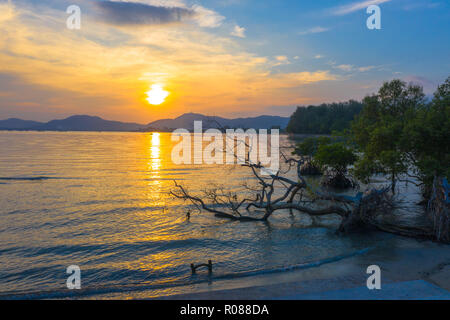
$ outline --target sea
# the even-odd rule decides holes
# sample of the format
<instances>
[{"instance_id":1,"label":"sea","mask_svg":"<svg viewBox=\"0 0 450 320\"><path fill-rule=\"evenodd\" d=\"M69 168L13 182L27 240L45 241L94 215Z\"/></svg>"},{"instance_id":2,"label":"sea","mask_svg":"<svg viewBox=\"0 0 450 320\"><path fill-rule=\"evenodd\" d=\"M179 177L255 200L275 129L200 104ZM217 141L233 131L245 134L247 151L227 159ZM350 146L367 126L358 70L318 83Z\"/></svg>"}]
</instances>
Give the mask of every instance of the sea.
<instances>
[{"instance_id":1,"label":"sea","mask_svg":"<svg viewBox=\"0 0 450 320\"><path fill-rule=\"evenodd\" d=\"M367 233L343 236L336 233L338 217L327 217L318 222L303 214L277 211L267 222L243 222L220 219L210 213L197 210L190 202L174 198L169 192L175 190L175 181L195 195L214 188L242 193L249 192L242 186L256 180L248 168L238 165L175 164L172 160L172 152L175 144L170 133L76 132L36 132L0 131L0 299L50 299L54 298L93 299L111 296L118 298L133 298L145 292L147 297L156 297L181 291L187 293L197 291L199 284L218 283L225 280L239 283L254 275L277 274L312 268L362 254L390 239L388 235L381 233ZM81 290L67 289L67 268L74 265L81 269ZM283 152L290 154L295 143L286 136L281 136L280 142ZM192 275L190 265L205 263L212 260L213 272L202 269Z\"/></svg>"}]
</instances>

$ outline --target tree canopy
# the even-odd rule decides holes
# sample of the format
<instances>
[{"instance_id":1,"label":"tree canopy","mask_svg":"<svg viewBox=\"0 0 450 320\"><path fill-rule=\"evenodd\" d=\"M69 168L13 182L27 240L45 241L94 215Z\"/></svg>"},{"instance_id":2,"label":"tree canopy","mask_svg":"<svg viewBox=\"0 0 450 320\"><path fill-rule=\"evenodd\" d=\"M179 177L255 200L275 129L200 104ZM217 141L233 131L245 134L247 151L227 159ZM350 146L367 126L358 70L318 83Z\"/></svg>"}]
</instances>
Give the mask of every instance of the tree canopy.
<instances>
[{"instance_id":1,"label":"tree canopy","mask_svg":"<svg viewBox=\"0 0 450 320\"><path fill-rule=\"evenodd\" d=\"M364 108L359 116L352 122L351 137L362 154L355 167L355 174L362 180L368 180L373 174L382 173L390 176L392 189L394 193L396 182L401 174L408 174L410 166L406 142L407 138L405 129L414 118L419 110L425 107L425 96L422 87L406 83L400 80L393 80L383 84L378 93L363 99Z\"/></svg>"},{"instance_id":2,"label":"tree canopy","mask_svg":"<svg viewBox=\"0 0 450 320\"><path fill-rule=\"evenodd\" d=\"M443 84L439 86L432 101L424 108L420 109L405 127L404 143L407 153L412 164L412 170L419 180L423 183L425 197L429 196L431 187L434 177L440 176L445 177L450 177L450 80L450 76Z\"/></svg>"},{"instance_id":3,"label":"tree canopy","mask_svg":"<svg viewBox=\"0 0 450 320\"><path fill-rule=\"evenodd\" d=\"M334 131L341 131L350 127L350 122L362 111L362 103L351 99L350 101L337 103L326 104L322 104L318 106L297 107L297 109L291 117L290 121L287 127L287 132L299 134L330 134Z\"/></svg>"}]
</instances>

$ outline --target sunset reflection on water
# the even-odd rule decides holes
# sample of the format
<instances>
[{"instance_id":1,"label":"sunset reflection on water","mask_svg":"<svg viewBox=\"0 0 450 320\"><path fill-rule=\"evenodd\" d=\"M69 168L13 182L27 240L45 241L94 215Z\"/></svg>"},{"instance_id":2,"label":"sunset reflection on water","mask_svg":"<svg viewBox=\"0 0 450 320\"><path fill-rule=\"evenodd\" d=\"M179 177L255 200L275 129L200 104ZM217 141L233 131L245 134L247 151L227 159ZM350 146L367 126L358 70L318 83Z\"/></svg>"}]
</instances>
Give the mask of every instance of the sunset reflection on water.
<instances>
[{"instance_id":1,"label":"sunset reflection on water","mask_svg":"<svg viewBox=\"0 0 450 320\"><path fill-rule=\"evenodd\" d=\"M173 164L171 155L174 144L169 133L20 132L0 132L0 150L9 150L0 154L0 171L2 177L11 178L0 183L0 252L1 267L0 292L42 292L42 298L48 292L64 292L66 278L65 267L75 264L82 268L83 294L96 295L96 288L100 286L103 292L120 292L126 288L131 292L155 286L171 288L196 282L209 281L208 276L201 273L195 277L190 276L190 263L214 262L214 278L255 270L267 270L286 267L345 253L365 247L377 239L360 239L339 238L325 229L305 229L302 215L277 214L267 223L240 223L221 220L206 212L198 212L187 202L171 197L170 193L176 180L194 194L217 185L224 185L231 190L240 190L243 183L253 179L247 168L241 166ZM192 212L190 220L185 217L188 210ZM32 177L44 177L37 181Z\"/></svg>"}]
</instances>

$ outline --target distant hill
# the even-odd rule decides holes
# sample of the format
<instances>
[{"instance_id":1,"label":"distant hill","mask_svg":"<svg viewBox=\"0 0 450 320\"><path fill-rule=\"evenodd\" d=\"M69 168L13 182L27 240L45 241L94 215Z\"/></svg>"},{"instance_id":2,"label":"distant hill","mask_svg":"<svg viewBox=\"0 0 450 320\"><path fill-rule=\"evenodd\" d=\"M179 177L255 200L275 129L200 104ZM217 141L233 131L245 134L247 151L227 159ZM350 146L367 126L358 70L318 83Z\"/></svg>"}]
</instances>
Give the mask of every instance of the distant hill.
<instances>
[{"instance_id":1,"label":"distant hill","mask_svg":"<svg viewBox=\"0 0 450 320\"><path fill-rule=\"evenodd\" d=\"M31 121L14 118L4 120L0 120L0 130L8 130L19 129L17 130L32 128L43 124L43 123L35 121Z\"/></svg>"},{"instance_id":2,"label":"distant hill","mask_svg":"<svg viewBox=\"0 0 450 320\"><path fill-rule=\"evenodd\" d=\"M226 119L226 118L206 116L201 114L187 113L175 119L165 119L152 122L147 125L105 120L99 117L83 115L76 115L60 120L53 120L46 123L17 119L13 118L5 120L0 120L0 130L26 130L49 131L148 131L171 131L178 128L193 129L194 121L201 120L204 129L213 128L240 128L245 129L249 128L260 129L269 129L273 127L285 128L289 122L289 118L285 117L271 116L262 116L250 118Z\"/></svg>"},{"instance_id":3,"label":"distant hill","mask_svg":"<svg viewBox=\"0 0 450 320\"><path fill-rule=\"evenodd\" d=\"M289 121L289 117L269 116L263 116L244 118L230 119L213 116L206 116L201 114L191 113L187 113L174 119L164 119L155 121L148 124L146 129L151 130L157 130L166 131L180 128L184 128L193 131L194 121L202 121L202 125L203 129L214 128L240 128L244 129L248 128L261 129L269 129L274 127L278 127L282 129L286 128Z\"/></svg>"},{"instance_id":4,"label":"distant hill","mask_svg":"<svg viewBox=\"0 0 450 320\"><path fill-rule=\"evenodd\" d=\"M53 120L47 123L40 126L34 128L38 130L61 131L136 131L142 128L143 125L135 123L129 123L114 121L105 120L99 117L93 116L80 115L76 115L65 119L59 120Z\"/></svg>"},{"instance_id":5,"label":"distant hill","mask_svg":"<svg viewBox=\"0 0 450 320\"><path fill-rule=\"evenodd\" d=\"M143 128L145 125L134 123L126 123L122 122L105 120L99 117L83 115L76 115L60 120L53 120L46 123L16 119L15 118L4 120L0 120L0 130L26 130L49 131L137 131Z\"/></svg>"}]
</instances>

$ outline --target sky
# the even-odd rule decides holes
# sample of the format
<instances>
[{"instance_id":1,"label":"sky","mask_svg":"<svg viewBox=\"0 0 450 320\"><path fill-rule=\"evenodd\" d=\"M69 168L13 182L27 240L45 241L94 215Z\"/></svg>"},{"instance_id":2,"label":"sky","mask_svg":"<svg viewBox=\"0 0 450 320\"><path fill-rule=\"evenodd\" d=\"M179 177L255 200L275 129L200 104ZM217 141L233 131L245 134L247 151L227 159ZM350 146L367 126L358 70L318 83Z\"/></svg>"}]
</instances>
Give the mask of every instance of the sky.
<instances>
[{"instance_id":1,"label":"sky","mask_svg":"<svg viewBox=\"0 0 450 320\"><path fill-rule=\"evenodd\" d=\"M266 1L262 0L122 0L0 0L0 119L16 117L28 120L45 121L64 118L76 114L93 115L112 120L145 123L164 118L173 118L187 112L228 117L254 116L263 114L289 116L297 106L362 98L377 91L383 82L396 78L422 85L426 94L431 94L450 74L450 3L446 0L323 0L319 1L291 0ZM381 29L367 29L366 20L371 16L365 11L369 5L378 5L381 13ZM81 29L68 29L66 21L72 15L65 12L70 5L77 5L81 10ZM166 93L167 97L160 105L149 104L147 93L152 87Z\"/></svg>"}]
</instances>

